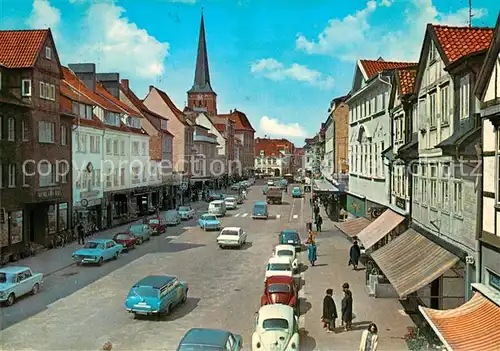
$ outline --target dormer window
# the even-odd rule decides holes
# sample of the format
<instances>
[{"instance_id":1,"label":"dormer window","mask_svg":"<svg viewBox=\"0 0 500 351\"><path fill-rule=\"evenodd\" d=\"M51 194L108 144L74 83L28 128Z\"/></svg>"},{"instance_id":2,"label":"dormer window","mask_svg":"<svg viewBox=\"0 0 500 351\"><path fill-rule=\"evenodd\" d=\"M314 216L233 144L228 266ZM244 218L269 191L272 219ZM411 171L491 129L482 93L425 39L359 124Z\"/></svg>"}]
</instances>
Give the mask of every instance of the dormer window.
<instances>
[{"instance_id":1,"label":"dormer window","mask_svg":"<svg viewBox=\"0 0 500 351\"><path fill-rule=\"evenodd\" d=\"M51 47L47 46L45 48L45 58L51 60L52 58L52 51Z\"/></svg>"},{"instance_id":2,"label":"dormer window","mask_svg":"<svg viewBox=\"0 0 500 351\"><path fill-rule=\"evenodd\" d=\"M120 126L120 117L118 113L111 112L106 110L104 118L104 122L109 125L116 126Z\"/></svg>"},{"instance_id":3,"label":"dormer window","mask_svg":"<svg viewBox=\"0 0 500 351\"><path fill-rule=\"evenodd\" d=\"M167 120L162 119L161 122L161 129L164 130L168 130L168 124Z\"/></svg>"},{"instance_id":4,"label":"dormer window","mask_svg":"<svg viewBox=\"0 0 500 351\"><path fill-rule=\"evenodd\" d=\"M140 119L135 117L130 117L130 116L126 118L126 122L127 126L134 128L138 128L137 129L141 128L141 126Z\"/></svg>"}]
</instances>

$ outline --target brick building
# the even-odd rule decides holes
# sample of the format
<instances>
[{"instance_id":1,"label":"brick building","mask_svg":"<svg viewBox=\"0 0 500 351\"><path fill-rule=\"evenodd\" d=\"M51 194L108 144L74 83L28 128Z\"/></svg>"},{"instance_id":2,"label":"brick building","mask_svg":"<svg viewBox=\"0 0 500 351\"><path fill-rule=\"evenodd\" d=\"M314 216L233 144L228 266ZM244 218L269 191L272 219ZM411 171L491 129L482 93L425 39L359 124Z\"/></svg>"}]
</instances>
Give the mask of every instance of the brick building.
<instances>
[{"instance_id":1,"label":"brick building","mask_svg":"<svg viewBox=\"0 0 500 351\"><path fill-rule=\"evenodd\" d=\"M2 260L16 259L27 243L35 243L42 246L48 246L54 235L68 229L72 202L71 179L71 137L72 115L70 111L61 112L59 89L62 75L61 67L54 41L50 30L24 30L20 31L0 31L0 156L1 160L0 175L0 240L2 248Z\"/></svg>"}]
</instances>

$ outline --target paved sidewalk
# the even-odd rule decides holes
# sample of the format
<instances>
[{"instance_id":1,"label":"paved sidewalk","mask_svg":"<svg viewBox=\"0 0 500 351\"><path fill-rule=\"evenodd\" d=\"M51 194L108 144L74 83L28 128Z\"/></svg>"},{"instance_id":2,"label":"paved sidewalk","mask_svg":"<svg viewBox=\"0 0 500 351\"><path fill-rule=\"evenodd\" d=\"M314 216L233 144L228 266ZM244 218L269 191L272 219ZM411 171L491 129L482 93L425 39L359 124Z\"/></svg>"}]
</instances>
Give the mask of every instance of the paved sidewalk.
<instances>
[{"instance_id":1,"label":"paved sidewalk","mask_svg":"<svg viewBox=\"0 0 500 351\"><path fill-rule=\"evenodd\" d=\"M32 257L20 260L10 263L6 266L27 266L33 269L33 271L42 273L46 276L57 272L74 264L71 254L81 246L75 241L62 248L45 250ZM110 238L118 232L125 231L127 230L132 222L104 230L95 234L87 239ZM192 204L193 209L197 211L207 206L207 202L200 201ZM138 219L137 221L142 221L142 219Z\"/></svg>"},{"instance_id":2,"label":"paved sidewalk","mask_svg":"<svg viewBox=\"0 0 500 351\"><path fill-rule=\"evenodd\" d=\"M304 300L300 301L301 305L301 313L305 313L305 330L302 335L301 344L301 350L358 350L362 332L372 320L377 324L379 331L379 350L408 350L403 337L407 331L407 326L413 326L411 319L402 312L403 308L397 299L376 299L368 296L365 290L365 270L356 271L347 266L350 244L322 209L321 214L323 218L323 231L317 236L318 254L318 266L308 268L303 274L304 283L303 290ZM323 328L320 320L322 315L322 302L327 288L332 288L339 318L341 314L341 302L343 295L341 286L345 282L349 282L353 296L353 311L356 316L353 322L353 330L344 333L337 320L337 328L334 333L330 334ZM307 261L305 253L302 260Z\"/></svg>"}]
</instances>

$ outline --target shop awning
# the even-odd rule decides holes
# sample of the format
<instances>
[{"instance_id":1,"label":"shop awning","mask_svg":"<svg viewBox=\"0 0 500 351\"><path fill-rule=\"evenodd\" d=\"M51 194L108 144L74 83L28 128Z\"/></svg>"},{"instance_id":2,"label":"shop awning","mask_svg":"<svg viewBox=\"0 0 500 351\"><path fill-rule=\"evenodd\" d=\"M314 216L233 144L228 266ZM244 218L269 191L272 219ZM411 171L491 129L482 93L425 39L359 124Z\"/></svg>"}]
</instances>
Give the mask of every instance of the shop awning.
<instances>
[{"instance_id":1,"label":"shop awning","mask_svg":"<svg viewBox=\"0 0 500 351\"><path fill-rule=\"evenodd\" d=\"M404 233L381 248L371 254L373 259L393 286L401 298L406 298L408 294L413 293L436 279L458 262L459 258L412 229L408 229Z\"/></svg>"},{"instance_id":2,"label":"shop awning","mask_svg":"<svg viewBox=\"0 0 500 351\"><path fill-rule=\"evenodd\" d=\"M338 188L331 183L326 180L322 179L315 179L313 185L313 189L314 191L325 192L337 192L339 191Z\"/></svg>"},{"instance_id":3,"label":"shop awning","mask_svg":"<svg viewBox=\"0 0 500 351\"><path fill-rule=\"evenodd\" d=\"M424 317L448 350L478 350L487 351L500 350L500 307L479 292L476 292L472 299L461 306L457 308L449 310L436 310L419 306L420 311Z\"/></svg>"},{"instance_id":4,"label":"shop awning","mask_svg":"<svg viewBox=\"0 0 500 351\"><path fill-rule=\"evenodd\" d=\"M376 219L368 226L361 231L358 235L358 239L363 245L365 249L369 249L371 247L388 234L394 229L401 223L403 222L405 218L388 208L384 213Z\"/></svg>"},{"instance_id":5,"label":"shop awning","mask_svg":"<svg viewBox=\"0 0 500 351\"><path fill-rule=\"evenodd\" d=\"M352 238L353 237L358 236L359 233L365 228L369 226L372 222L369 220L363 217L358 217L360 218L356 218L348 220L347 221L336 224L337 228L344 233Z\"/></svg>"}]
</instances>

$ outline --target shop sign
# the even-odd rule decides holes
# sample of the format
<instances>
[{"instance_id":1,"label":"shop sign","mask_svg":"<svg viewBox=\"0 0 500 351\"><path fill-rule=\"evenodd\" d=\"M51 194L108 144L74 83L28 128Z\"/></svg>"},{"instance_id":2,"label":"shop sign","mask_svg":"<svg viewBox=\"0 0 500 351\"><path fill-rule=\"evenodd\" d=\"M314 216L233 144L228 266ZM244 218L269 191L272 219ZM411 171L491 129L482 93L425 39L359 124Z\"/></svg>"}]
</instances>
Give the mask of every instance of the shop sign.
<instances>
[{"instance_id":1,"label":"shop sign","mask_svg":"<svg viewBox=\"0 0 500 351\"><path fill-rule=\"evenodd\" d=\"M406 205L405 200L399 197L396 197L396 206L404 210L406 210Z\"/></svg>"},{"instance_id":2,"label":"shop sign","mask_svg":"<svg viewBox=\"0 0 500 351\"><path fill-rule=\"evenodd\" d=\"M53 198L60 197L62 196L62 192L61 188L51 188L49 189L36 191L36 198L40 200L44 200Z\"/></svg>"}]
</instances>

